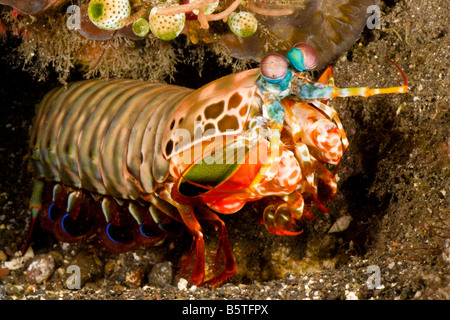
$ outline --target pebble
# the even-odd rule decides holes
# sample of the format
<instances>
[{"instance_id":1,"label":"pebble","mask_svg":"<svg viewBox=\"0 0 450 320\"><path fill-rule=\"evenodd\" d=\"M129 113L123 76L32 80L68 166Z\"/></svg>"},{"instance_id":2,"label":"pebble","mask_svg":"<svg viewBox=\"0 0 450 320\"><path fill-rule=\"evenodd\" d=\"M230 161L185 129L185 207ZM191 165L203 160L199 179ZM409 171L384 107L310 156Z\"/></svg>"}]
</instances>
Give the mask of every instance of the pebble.
<instances>
[{"instance_id":1,"label":"pebble","mask_svg":"<svg viewBox=\"0 0 450 320\"><path fill-rule=\"evenodd\" d=\"M83 286L89 282L93 282L97 280L103 275L104 270L104 266L101 260L97 256L95 251L82 251L69 263L69 267L72 266L79 270L80 280L80 285ZM76 273L66 273L66 277L70 277Z\"/></svg>"},{"instance_id":2,"label":"pebble","mask_svg":"<svg viewBox=\"0 0 450 320\"><path fill-rule=\"evenodd\" d=\"M34 253L30 246L23 256L20 256L13 259L9 261L4 262L3 266L8 269L11 270L16 270L24 268L27 261L33 258L34 258Z\"/></svg>"},{"instance_id":3,"label":"pebble","mask_svg":"<svg viewBox=\"0 0 450 320\"><path fill-rule=\"evenodd\" d=\"M5 261L7 260L7 256L1 249L0 251L0 261Z\"/></svg>"},{"instance_id":4,"label":"pebble","mask_svg":"<svg viewBox=\"0 0 450 320\"><path fill-rule=\"evenodd\" d=\"M3 300L5 298L6 294L6 288L4 286L0 285L0 300Z\"/></svg>"},{"instance_id":5,"label":"pebble","mask_svg":"<svg viewBox=\"0 0 450 320\"><path fill-rule=\"evenodd\" d=\"M165 261L167 262L163 262L155 264L152 268L149 274L148 279L149 284L150 284L157 287L163 287L171 284L173 276L172 265L173 264L169 261Z\"/></svg>"},{"instance_id":6,"label":"pebble","mask_svg":"<svg viewBox=\"0 0 450 320\"><path fill-rule=\"evenodd\" d=\"M12 296L19 296L21 295L23 290L23 286L22 285L18 285L6 284L5 287L5 295Z\"/></svg>"},{"instance_id":7,"label":"pebble","mask_svg":"<svg viewBox=\"0 0 450 320\"><path fill-rule=\"evenodd\" d=\"M180 290L185 290L187 289L188 281L185 279L184 278L180 278L179 282L178 280L177 288Z\"/></svg>"},{"instance_id":8,"label":"pebble","mask_svg":"<svg viewBox=\"0 0 450 320\"><path fill-rule=\"evenodd\" d=\"M346 300L358 300L358 298L356 294L354 293L356 292L351 291L347 291L346 289L345 294Z\"/></svg>"},{"instance_id":9,"label":"pebble","mask_svg":"<svg viewBox=\"0 0 450 320\"><path fill-rule=\"evenodd\" d=\"M104 267L104 272L106 276L110 276L115 270L117 267L117 263L113 262L109 261L111 262L107 262Z\"/></svg>"},{"instance_id":10,"label":"pebble","mask_svg":"<svg viewBox=\"0 0 450 320\"><path fill-rule=\"evenodd\" d=\"M145 270L143 269L133 269L135 270L131 270L126 273L125 281L128 286L132 288L138 288L142 285L145 274Z\"/></svg>"},{"instance_id":11,"label":"pebble","mask_svg":"<svg viewBox=\"0 0 450 320\"><path fill-rule=\"evenodd\" d=\"M0 278L4 277L9 275L10 270L7 268L1 268L0 266Z\"/></svg>"},{"instance_id":12,"label":"pebble","mask_svg":"<svg viewBox=\"0 0 450 320\"><path fill-rule=\"evenodd\" d=\"M46 281L53 273L55 269L55 262L53 258L49 255L37 255L33 260L29 266L27 272L26 278L29 283L36 284L42 283Z\"/></svg>"}]
</instances>

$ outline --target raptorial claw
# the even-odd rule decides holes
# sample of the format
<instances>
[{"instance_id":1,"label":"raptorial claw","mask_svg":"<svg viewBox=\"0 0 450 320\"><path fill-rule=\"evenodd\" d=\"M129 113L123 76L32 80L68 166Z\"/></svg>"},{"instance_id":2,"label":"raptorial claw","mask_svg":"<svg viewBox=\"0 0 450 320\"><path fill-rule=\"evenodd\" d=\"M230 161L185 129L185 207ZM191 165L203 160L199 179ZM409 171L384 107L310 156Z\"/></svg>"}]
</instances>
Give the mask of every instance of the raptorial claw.
<instances>
[{"instance_id":1,"label":"raptorial claw","mask_svg":"<svg viewBox=\"0 0 450 320\"><path fill-rule=\"evenodd\" d=\"M214 287L220 283L226 280L234 274L236 269L236 264L234 259L230 242L227 229L225 224L216 214L211 211L207 209L203 209L201 215L199 215L199 219L206 222L214 225L219 235L219 241L214 266L214 273L218 272L223 256L223 271L212 278L204 282Z\"/></svg>"}]
</instances>

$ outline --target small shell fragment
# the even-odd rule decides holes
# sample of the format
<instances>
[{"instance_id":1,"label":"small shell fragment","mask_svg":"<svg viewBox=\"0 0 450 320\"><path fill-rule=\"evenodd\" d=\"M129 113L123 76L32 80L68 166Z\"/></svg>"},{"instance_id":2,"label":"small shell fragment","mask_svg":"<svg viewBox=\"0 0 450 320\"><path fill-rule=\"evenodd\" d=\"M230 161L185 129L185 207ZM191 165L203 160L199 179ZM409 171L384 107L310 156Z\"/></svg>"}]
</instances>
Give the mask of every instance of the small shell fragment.
<instances>
[{"instance_id":1,"label":"small shell fragment","mask_svg":"<svg viewBox=\"0 0 450 320\"><path fill-rule=\"evenodd\" d=\"M328 233L332 233L341 232L347 229L351 221L353 220L351 216L350 215L346 215L337 219L333 225L331 227L328 232Z\"/></svg>"}]
</instances>

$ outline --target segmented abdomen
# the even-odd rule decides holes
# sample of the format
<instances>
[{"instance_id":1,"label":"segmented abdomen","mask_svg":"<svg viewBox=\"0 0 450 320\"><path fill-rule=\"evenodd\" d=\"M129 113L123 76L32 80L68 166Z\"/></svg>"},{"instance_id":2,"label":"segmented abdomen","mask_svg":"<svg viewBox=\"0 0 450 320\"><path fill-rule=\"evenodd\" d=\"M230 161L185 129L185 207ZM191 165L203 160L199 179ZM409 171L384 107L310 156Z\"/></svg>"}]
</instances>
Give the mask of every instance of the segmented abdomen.
<instances>
[{"instance_id":1,"label":"segmented abdomen","mask_svg":"<svg viewBox=\"0 0 450 320\"><path fill-rule=\"evenodd\" d=\"M151 83L135 80L90 80L71 84L66 88L58 88L47 94L39 106L30 141L31 157L31 165L36 178L43 178L108 196L135 200L143 193L153 193L158 183L164 182L168 175L169 162L161 155L161 138L171 114L181 100L193 90L177 86Z\"/></svg>"}]
</instances>

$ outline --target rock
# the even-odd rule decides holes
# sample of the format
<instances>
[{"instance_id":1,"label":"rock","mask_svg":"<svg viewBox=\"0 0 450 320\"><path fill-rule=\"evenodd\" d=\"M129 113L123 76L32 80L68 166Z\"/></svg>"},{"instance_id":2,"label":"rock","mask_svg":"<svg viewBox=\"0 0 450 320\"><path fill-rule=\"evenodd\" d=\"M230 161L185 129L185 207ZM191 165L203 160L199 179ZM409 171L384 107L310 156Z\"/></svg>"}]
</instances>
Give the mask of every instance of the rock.
<instances>
[{"instance_id":1,"label":"rock","mask_svg":"<svg viewBox=\"0 0 450 320\"><path fill-rule=\"evenodd\" d=\"M105 275L108 276L112 275L115 270L117 267L117 263L109 261L105 264L104 271Z\"/></svg>"},{"instance_id":2,"label":"rock","mask_svg":"<svg viewBox=\"0 0 450 320\"><path fill-rule=\"evenodd\" d=\"M149 284L155 286L159 287L163 287L171 284L173 276L172 265L172 263L168 261L164 262L163 262L155 264L152 268L149 274L148 279Z\"/></svg>"},{"instance_id":3,"label":"rock","mask_svg":"<svg viewBox=\"0 0 450 320\"><path fill-rule=\"evenodd\" d=\"M4 277L9 275L10 272L8 268L1 268L0 266L0 278Z\"/></svg>"},{"instance_id":4,"label":"rock","mask_svg":"<svg viewBox=\"0 0 450 320\"><path fill-rule=\"evenodd\" d=\"M54 259L56 265L61 265L63 263L64 257L59 252L55 251L51 251L47 254L50 256Z\"/></svg>"},{"instance_id":5,"label":"rock","mask_svg":"<svg viewBox=\"0 0 450 320\"><path fill-rule=\"evenodd\" d=\"M55 269L55 262L53 258L49 255L37 255L33 260L27 269L27 273L26 278L29 283L36 284L42 283L46 281L53 273Z\"/></svg>"},{"instance_id":6,"label":"rock","mask_svg":"<svg viewBox=\"0 0 450 320\"><path fill-rule=\"evenodd\" d=\"M18 256L14 258L9 261L4 262L3 267L7 268L10 270L16 270L24 268L26 264L29 260L34 258L34 253L31 247L30 246L23 256ZM17 255L21 255L18 252Z\"/></svg>"},{"instance_id":7,"label":"rock","mask_svg":"<svg viewBox=\"0 0 450 320\"><path fill-rule=\"evenodd\" d=\"M0 261L5 261L7 260L7 256L1 249L0 251Z\"/></svg>"},{"instance_id":8,"label":"rock","mask_svg":"<svg viewBox=\"0 0 450 320\"><path fill-rule=\"evenodd\" d=\"M186 290L188 285L188 281L186 279L182 278L178 281L178 282L177 286L179 290Z\"/></svg>"},{"instance_id":9,"label":"rock","mask_svg":"<svg viewBox=\"0 0 450 320\"><path fill-rule=\"evenodd\" d=\"M67 268L71 267L72 272L66 274L67 278L72 277L71 280L73 280L73 277L79 274L80 278L76 283L82 286L88 282L96 281L99 277L103 276L104 268L103 262L99 259L95 252L90 252L82 251L70 262Z\"/></svg>"},{"instance_id":10,"label":"rock","mask_svg":"<svg viewBox=\"0 0 450 320\"><path fill-rule=\"evenodd\" d=\"M23 293L23 286L19 285L7 284L5 286L5 291L4 291L6 296L13 296L20 297Z\"/></svg>"},{"instance_id":11,"label":"rock","mask_svg":"<svg viewBox=\"0 0 450 320\"><path fill-rule=\"evenodd\" d=\"M346 289L345 294L345 299L348 300L359 300L358 297L355 292L351 291L347 291Z\"/></svg>"},{"instance_id":12,"label":"rock","mask_svg":"<svg viewBox=\"0 0 450 320\"><path fill-rule=\"evenodd\" d=\"M135 270L131 270L126 273L125 281L128 286L132 288L138 288L142 285L145 274L145 270L143 269L133 269Z\"/></svg>"}]
</instances>

